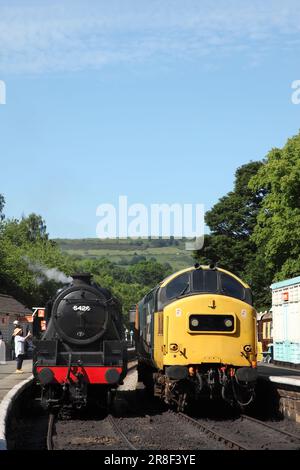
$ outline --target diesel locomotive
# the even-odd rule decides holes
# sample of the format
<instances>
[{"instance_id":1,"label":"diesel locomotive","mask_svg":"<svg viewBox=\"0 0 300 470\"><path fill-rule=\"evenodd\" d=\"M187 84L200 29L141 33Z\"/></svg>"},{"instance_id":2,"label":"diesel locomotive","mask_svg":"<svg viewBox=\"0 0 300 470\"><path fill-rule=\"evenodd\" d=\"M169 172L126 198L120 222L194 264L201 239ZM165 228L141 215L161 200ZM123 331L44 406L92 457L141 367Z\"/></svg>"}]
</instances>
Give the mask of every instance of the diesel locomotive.
<instances>
[{"instance_id":1,"label":"diesel locomotive","mask_svg":"<svg viewBox=\"0 0 300 470\"><path fill-rule=\"evenodd\" d=\"M178 411L183 411L189 403L198 403L201 397L212 399L224 399L232 405L243 406L249 405L253 400L257 375L257 363L256 312L252 305L252 294L249 286L232 273L214 266L196 266L178 272L165 279L150 292L138 303L136 312L135 331L137 349L139 378L149 390L169 404L176 407Z\"/></svg>"},{"instance_id":2,"label":"diesel locomotive","mask_svg":"<svg viewBox=\"0 0 300 470\"><path fill-rule=\"evenodd\" d=\"M111 390L116 388L122 381L127 372L127 351L124 339L124 330L120 303L111 295L110 291L101 287L92 281L90 274L84 273L73 276L73 282L69 285L57 292L57 296L48 303L45 310L47 325L46 331L40 339L35 341L33 364L33 373L37 382L41 387L41 394L42 404L49 409L54 409L66 405L78 408L85 406L90 401L98 401L100 405L107 406L110 399Z\"/></svg>"}]
</instances>

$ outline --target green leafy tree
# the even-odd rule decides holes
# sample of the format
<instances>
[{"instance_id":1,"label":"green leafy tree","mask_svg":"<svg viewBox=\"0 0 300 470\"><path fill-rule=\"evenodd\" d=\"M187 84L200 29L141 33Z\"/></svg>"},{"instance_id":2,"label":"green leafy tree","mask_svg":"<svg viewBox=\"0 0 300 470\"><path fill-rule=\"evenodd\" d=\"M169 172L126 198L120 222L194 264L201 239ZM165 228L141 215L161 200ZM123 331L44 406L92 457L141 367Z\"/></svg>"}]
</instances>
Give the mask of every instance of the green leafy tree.
<instances>
[{"instance_id":1,"label":"green leafy tree","mask_svg":"<svg viewBox=\"0 0 300 470\"><path fill-rule=\"evenodd\" d=\"M169 264L161 264L155 261L147 260L149 261L143 261L136 264L132 266L128 269L132 277L133 282L135 282L141 285L145 285L150 287L154 287L157 283L163 280L167 275L171 274L173 270Z\"/></svg>"},{"instance_id":2,"label":"green leafy tree","mask_svg":"<svg viewBox=\"0 0 300 470\"><path fill-rule=\"evenodd\" d=\"M235 174L234 189L225 196L221 198L205 216L205 220L211 231L205 238L204 248L200 251L195 253L195 258L198 262L206 264L213 262L239 276L252 286L256 305L269 304L269 286L271 279L269 272L263 271L265 275L258 277L256 270L260 264L255 262L258 254L255 242L251 237L254 231L258 214L263 200L266 194L266 190L264 186L256 188L250 187L249 183L263 166L263 162L251 162L238 168Z\"/></svg>"},{"instance_id":3,"label":"green leafy tree","mask_svg":"<svg viewBox=\"0 0 300 470\"><path fill-rule=\"evenodd\" d=\"M19 221L15 219L2 221L0 236L0 292L12 295L30 307L34 304L44 304L55 292L61 283L62 273L70 274L74 262L67 256L63 255L54 243L48 239L45 223L39 215L31 214L30 216Z\"/></svg>"},{"instance_id":4,"label":"green leafy tree","mask_svg":"<svg viewBox=\"0 0 300 470\"><path fill-rule=\"evenodd\" d=\"M76 261L75 265L76 271L87 271L93 274L94 280L102 286L110 289L115 296L119 299L123 307L123 312L125 316L125 320L128 321L127 315L131 307L135 304L152 288L165 277L173 271L169 265L157 263L155 259L150 261L141 261L132 266L127 269L119 266L106 259L91 260L90 259Z\"/></svg>"},{"instance_id":5,"label":"green leafy tree","mask_svg":"<svg viewBox=\"0 0 300 470\"><path fill-rule=\"evenodd\" d=\"M217 262L225 268L235 271L235 273L241 275L245 270L245 266L252 258L256 250L255 244L250 238L253 232L256 222L256 218L263 198L265 194L265 190L253 190L248 187L249 182L262 166L262 162L251 162L237 169L235 176L234 190L230 192L216 203L211 210L205 214L205 221L211 230L211 234L205 237L204 249L200 252L196 252L195 256L197 260L209 262Z\"/></svg>"},{"instance_id":6,"label":"green leafy tree","mask_svg":"<svg viewBox=\"0 0 300 470\"><path fill-rule=\"evenodd\" d=\"M289 140L282 149L276 148L270 151L264 164L250 182L249 187L254 191L262 191L263 187L267 192L257 217L257 224L251 238L261 252L263 252L268 270L272 272L275 281L300 275L300 156L300 133Z\"/></svg>"},{"instance_id":7,"label":"green leafy tree","mask_svg":"<svg viewBox=\"0 0 300 470\"><path fill-rule=\"evenodd\" d=\"M4 219L3 208L4 210L5 203L5 199L3 195L1 193L0 196L0 222Z\"/></svg>"},{"instance_id":8,"label":"green leafy tree","mask_svg":"<svg viewBox=\"0 0 300 470\"><path fill-rule=\"evenodd\" d=\"M213 235L223 235L238 240L248 240L254 229L258 212L263 198L265 194L265 190L260 188L256 190L250 189L248 184L251 179L259 170L263 166L263 162L250 162L237 169L235 176L234 190L230 192L225 196L221 198L205 216L205 220Z\"/></svg>"}]
</instances>

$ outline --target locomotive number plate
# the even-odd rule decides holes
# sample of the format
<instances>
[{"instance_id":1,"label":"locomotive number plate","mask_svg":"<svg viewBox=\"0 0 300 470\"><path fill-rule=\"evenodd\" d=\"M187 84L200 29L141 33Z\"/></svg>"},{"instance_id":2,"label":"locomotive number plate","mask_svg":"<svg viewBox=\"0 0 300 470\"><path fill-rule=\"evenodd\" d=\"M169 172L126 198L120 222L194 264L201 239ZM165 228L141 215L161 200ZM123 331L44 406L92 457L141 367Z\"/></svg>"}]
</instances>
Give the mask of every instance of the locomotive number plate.
<instances>
[{"instance_id":1,"label":"locomotive number plate","mask_svg":"<svg viewBox=\"0 0 300 470\"><path fill-rule=\"evenodd\" d=\"M73 308L74 311L80 311L84 312L91 311L91 307L86 305L74 305Z\"/></svg>"}]
</instances>

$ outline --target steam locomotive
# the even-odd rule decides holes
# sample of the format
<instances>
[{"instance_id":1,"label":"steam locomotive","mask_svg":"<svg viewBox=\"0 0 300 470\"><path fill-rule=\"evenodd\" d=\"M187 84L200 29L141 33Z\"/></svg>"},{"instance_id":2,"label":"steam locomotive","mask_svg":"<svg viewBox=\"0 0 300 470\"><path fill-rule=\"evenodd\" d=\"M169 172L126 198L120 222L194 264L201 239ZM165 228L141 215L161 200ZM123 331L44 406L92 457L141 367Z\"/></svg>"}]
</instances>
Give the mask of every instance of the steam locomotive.
<instances>
[{"instance_id":1,"label":"steam locomotive","mask_svg":"<svg viewBox=\"0 0 300 470\"><path fill-rule=\"evenodd\" d=\"M66 405L78 408L84 407L91 401L97 401L102 406L108 406L112 389L117 388L127 374L127 354L121 310L121 306L117 299L112 296L110 291L101 287L92 281L90 274L82 273L73 276L73 282L68 286L58 291L56 297L48 302L45 311L47 326L46 330L40 340L36 340L33 361L33 373L37 382L41 387L41 398L43 406L49 409L54 409Z\"/></svg>"}]
</instances>

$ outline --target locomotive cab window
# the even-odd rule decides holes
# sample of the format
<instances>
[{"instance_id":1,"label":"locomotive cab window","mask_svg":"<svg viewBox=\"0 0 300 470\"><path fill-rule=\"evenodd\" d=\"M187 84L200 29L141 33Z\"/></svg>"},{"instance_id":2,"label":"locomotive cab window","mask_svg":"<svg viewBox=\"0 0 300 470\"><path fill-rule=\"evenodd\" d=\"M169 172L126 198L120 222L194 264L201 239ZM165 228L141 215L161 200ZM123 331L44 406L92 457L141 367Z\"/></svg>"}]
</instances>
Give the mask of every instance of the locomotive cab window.
<instances>
[{"instance_id":1,"label":"locomotive cab window","mask_svg":"<svg viewBox=\"0 0 300 470\"><path fill-rule=\"evenodd\" d=\"M190 289L190 278L189 273L185 273L181 275L172 280L166 287L166 298L168 299L172 299L184 294L188 293Z\"/></svg>"},{"instance_id":2,"label":"locomotive cab window","mask_svg":"<svg viewBox=\"0 0 300 470\"><path fill-rule=\"evenodd\" d=\"M221 285L222 293L225 295L236 298L240 300L245 300L245 289L242 284L232 277L227 274L223 273L221 273Z\"/></svg>"},{"instance_id":3,"label":"locomotive cab window","mask_svg":"<svg viewBox=\"0 0 300 470\"><path fill-rule=\"evenodd\" d=\"M198 292L217 292L218 288L218 284L217 279L218 274L217 271L213 270L208 270L196 269L193 273L193 291Z\"/></svg>"},{"instance_id":4,"label":"locomotive cab window","mask_svg":"<svg viewBox=\"0 0 300 470\"><path fill-rule=\"evenodd\" d=\"M162 310L167 305L180 297L192 295L207 294L212 294L223 295L235 298L252 305L252 294L250 288L245 288L242 283L233 277L226 273L215 269L197 269L185 272L173 279L165 286L156 290L156 306L158 310Z\"/></svg>"}]
</instances>

